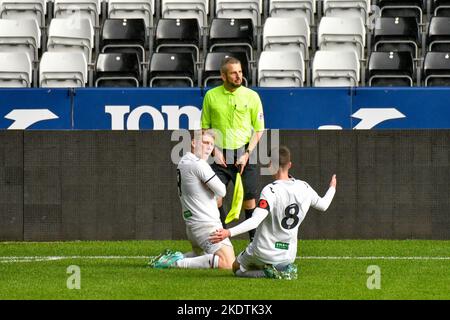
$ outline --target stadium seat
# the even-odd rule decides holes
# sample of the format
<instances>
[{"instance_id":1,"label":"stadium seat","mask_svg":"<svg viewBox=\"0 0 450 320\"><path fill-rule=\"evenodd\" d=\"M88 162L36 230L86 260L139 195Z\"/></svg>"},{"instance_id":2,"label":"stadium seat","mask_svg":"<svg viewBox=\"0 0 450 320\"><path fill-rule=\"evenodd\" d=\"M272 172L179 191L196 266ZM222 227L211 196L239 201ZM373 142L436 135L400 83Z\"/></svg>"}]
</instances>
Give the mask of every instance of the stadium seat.
<instances>
[{"instance_id":1,"label":"stadium seat","mask_svg":"<svg viewBox=\"0 0 450 320\"><path fill-rule=\"evenodd\" d=\"M139 60L141 62L147 61L146 54L147 43L146 28L145 23L143 19L106 19L104 20L101 32L100 41L101 52L104 53L113 52L117 53L122 52L133 52L138 54Z\"/></svg>"},{"instance_id":2,"label":"stadium seat","mask_svg":"<svg viewBox=\"0 0 450 320\"><path fill-rule=\"evenodd\" d=\"M269 17L306 17L307 21L310 26L315 25L315 21L314 16L316 12L316 0L269 0Z\"/></svg>"},{"instance_id":3,"label":"stadium seat","mask_svg":"<svg viewBox=\"0 0 450 320\"><path fill-rule=\"evenodd\" d=\"M313 86L318 87L337 87L358 86L360 79L360 64L356 52L352 51L336 51L320 50L315 53L313 61L312 82Z\"/></svg>"},{"instance_id":4,"label":"stadium seat","mask_svg":"<svg viewBox=\"0 0 450 320\"><path fill-rule=\"evenodd\" d=\"M380 8L380 13L382 17L414 17L419 24L422 24L423 22L424 11L426 11L426 5L425 0L376 0L373 4Z\"/></svg>"},{"instance_id":5,"label":"stadium seat","mask_svg":"<svg viewBox=\"0 0 450 320\"><path fill-rule=\"evenodd\" d=\"M243 74L243 82L245 86L248 86L250 82L250 76L251 74L249 65L248 58L245 52L210 52L206 54L202 77L202 83L204 87L211 87L223 84L222 83L220 69L222 61L227 57L233 57L239 60L241 63Z\"/></svg>"},{"instance_id":6,"label":"stadium seat","mask_svg":"<svg viewBox=\"0 0 450 320\"><path fill-rule=\"evenodd\" d=\"M162 18L158 20L155 35L155 42L156 52L189 52L193 55L196 62L200 63L200 51L201 45L200 28L197 19L168 19Z\"/></svg>"},{"instance_id":7,"label":"stadium seat","mask_svg":"<svg viewBox=\"0 0 450 320\"><path fill-rule=\"evenodd\" d=\"M446 17L450 17L450 0L429 0L431 3L431 13L429 14L433 13L433 16Z\"/></svg>"},{"instance_id":8,"label":"stadium seat","mask_svg":"<svg viewBox=\"0 0 450 320\"><path fill-rule=\"evenodd\" d=\"M88 73L87 68L87 62L84 54L80 52L45 52L41 58L39 72L39 87L63 87L65 88L70 87L84 87L87 82Z\"/></svg>"},{"instance_id":9,"label":"stadium seat","mask_svg":"<svg viewBox=\"0 0 450 320\"><path fill-rule=\"evenodd\" d=\"M404 51L406 52L372 52L369 59L368 70L368 78L369 76L368 85L371 86L413 86L415 77L414 73L415 73L413 58L410 52Z\"/></svg>"},{"instance_id":10,"label":"stadium seat","mask_svg":"<svg viewBox=\"0 0 450 320\"><path fill-rule=\"evenodd\" d=\"M36 20L32 19L28 20L16 20L0 19L0 52L25 52L29 55L32 62L37 62L39 50L41 47L41 31Z\"/></svg>"},{"instance_id":11,"label":"stadium seat","mask_svg":"<svg viewBox=\"0 0 450 320\"><path fill-rule=\"evenodd\" d=\"M161 0L161 6L162 18L171 19L197 19L203 36L204 33L202 29L208 27L209 0Z\"/></svg>"},{"instance_id":12,"label":"stadium seat","mask_svg":"<svg viewBox=\"0 0 450 320\"><path fill-rule=\"evenodd\" d=\"M409 51L416 60L419 56L419 49L421 46L421 37L418 24L415 18L411 17L381 17L376 20L377 29L375 28L373 36L374 51L383 51L387 52L394 51Z\"/></svg>"},{"instance_id":13,"label":"stadium seat","mask_svg":"<svg viewBox=\"0 0 450 320\"><path fill-rule=\"evenodd\" d=\"M450 51L450 17L432 17L430 22L428 31L427 36L427 45L428 51L437 51L446 52Z\"/></svg>"},{"instance_id":14,"label":"stadium seat","mask_svg":"<svg viewBox=\"0 0 450 320\"><path fill-rule=\"evenodd\" d=\"M450 86L450 52L428 52L425 56L424 63L424 84L426 87L431 86Z\"/></svg>"},{"instance_id":15,"label":"stadium seat","mask_svg":"<svg viewBox=\"0 0 450 320\"><path fill-rule=\"evenodd\" d=\"M270 17L266 19L263 31L263 51L274 51L297 50L302 52L302 57L309 58L309 50L311 37L310 34L310 29L307 21L305 17L295 17L291 18L283 17Z\"/></svg>"},{"instance_id":16,"label":"stadium seat","mask_svg":"<svg viewBox=\"0 0 450 320\"><path fill-rule=\"evenodd\" d=\"M100 27L99 17L101 13L101 0L53 0L53 9L55 18L66 18L75 17L78 19L87 19L91 20L93 27Z\"/></svg>"},{"instance_id":17,"label":"stadium seat","mask_svg":"<svg viewBox=\"0 0 450 320\"><path fill-rule=\"evenodd\" d=\"M251 19L234 19L214 18L211 23L209 37L209 45L208 43L209 52L220 51L231 52L242 51L246 52L250 60L254 61L254 54L253 52L257 45L255 41L255 36L253 24Z\"/></svg>"},{"instance_id":18,"label":"stadium seat","mask_svg":"<svg viewBox=\"0 0 450 320\"><path fill-rule=\"evenodd\" d=\"M318 45L320 50L336 50L345 51L352 50L356 52L359 59L364 59L364 55L366 42L366 33L364 24L361 18L352 18L330 17L323 16L321 20L318 29Z\"/></svg>"},{"instance_id":19,"label":"stadium seat","mask_svg":"<svg viewBox=\"0 0 450 320\"><path fill-rule=\"evenodd\" d=\"M150 72L149 77L150 81L149 86L152 87L194 87L196 84L196 72L195 63L192 54L188 53L153 53L150 64Z\"/></svg>"},{"instance_id":20,"label":"stadium seat","mask_svg":"<svg viewBox=\"0 0 450 320\"><path fill-rule=\"evenodd\" d=\"M263 87L303 87L305 80L305 64L301 51L263 51L259 59L258 72L258 86Z\"/></svg>"},{"instance_id":21,"label":"stadium seat","mask_svg":"<svg viewBox=\"0 0 450 320\"><path fill-rule=\"evenodd\" d=\"M72 17L73 18L60 19L56 18L52 19L50 23L48 35L47 50L53 52L82 52L85 56L87 62L90 63L92 59L92 50L94 46L94 31L90 19L82 19L78 20Z\"/></svg>"},{"instance_id":22,"label":"stadium seat","mask_svg":"<svg viewBox=\"0 0 450 320\"><path fill-rule=\"evenodd\" d=\"M217 18L240 19L251 19L255 27L261 26L262 1L258 0L215 0L215 13Z\"/></svg>"},{"instance_id":23,"label":"stadium seat","mask_svg":"<svg viewBox=\"0 0 450 320\"><path fill-rule=\"evenodd\" d=\"M95 69L95 87L139 87L142 83L142 75L140 61L137 53L100 53L97 58Z\"/></svg>"},{"instance_id":24,"label":"stadium seat","mask_svg":"<svg viewBox=\"0 0 450 320\"><path fill-rule=\"evenodd\" d=\"M331 17L354 18L361 18L364 24L366 24L370 10L370 0L323 0L323 11L325 16Z\"/></svg>"},{"instance_id":25,"label":"stadium seat","mask_svg":"<svg viewBox=\"0 0 450 320\"><path fill-rule=\"evenodd\" d=\"M31 87L32 81L32 63L28 54L24 52L0 52L0 87Z\"/></svg>"},{"instance_id":26,"label":"stadium seat","mask_svg":"<svg viewBox=\"0 0 450 320\"><path fill-rule=\"evenodd\" d=\"M0 19L11 19L24 20L31 19L36 20L40 28L45 27L45 19L47 11L47 0L0 0Z\"/></svg>"},{"instance_id":27,"label":"stadium seat","mask_svg":"<svg viewBox=\"0 0 450 320\"><path fill-rule=\"evenodd\" d=\"M153 17L155 13L154 2L153 0L108 0L108 13L107 17L111 19L143 19L148 30L154 27L153 26Z\"/></svg>"}]
</instances>

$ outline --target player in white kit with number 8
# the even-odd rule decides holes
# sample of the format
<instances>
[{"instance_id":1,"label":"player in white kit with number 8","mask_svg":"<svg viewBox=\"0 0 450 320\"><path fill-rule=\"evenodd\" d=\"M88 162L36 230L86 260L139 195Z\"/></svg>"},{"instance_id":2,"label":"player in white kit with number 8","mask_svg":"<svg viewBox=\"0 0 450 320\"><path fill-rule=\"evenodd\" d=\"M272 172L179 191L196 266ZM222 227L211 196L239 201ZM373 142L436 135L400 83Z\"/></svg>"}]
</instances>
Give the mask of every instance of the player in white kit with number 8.
<instances>
[{"instance_id":1,"label":"player in white kit with number 8","mask_svg":"<svg viewBox=\"0 0 450 320\"><path fill-rule=\"evenodd\" d=\"M246 277L262 277L292 279L297 278L297 269L294 263L297 252L297 240L298 229L306 214L311 206L321 211L326 211L334 196L336 189L336 175L332 176L328 190L323 198L318 195L307 182L290 177L289 172L291 165L289 148L283 146L272 151L271 165L276 181L268 185L262 190L258 204L251 218L230 229L219 229L209 237L212 243L247 232L252 229L257 228L254 240L248 246L237 258L233 265L233 270L237 276Z\"/></svg>"}]
</instances>

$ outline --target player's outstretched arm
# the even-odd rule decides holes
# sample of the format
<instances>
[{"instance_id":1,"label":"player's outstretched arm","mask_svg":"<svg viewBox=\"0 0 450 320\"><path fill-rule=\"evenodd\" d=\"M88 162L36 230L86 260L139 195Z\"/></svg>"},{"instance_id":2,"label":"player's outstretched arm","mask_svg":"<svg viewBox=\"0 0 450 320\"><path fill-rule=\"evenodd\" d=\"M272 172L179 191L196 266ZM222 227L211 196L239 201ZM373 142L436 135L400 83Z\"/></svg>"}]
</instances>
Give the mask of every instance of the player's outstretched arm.
<instances>
[{"instance_id":1,"label":"player's outstretched arm","mask_svg":"<svg viewBox=\"0 0 450 320\"><path fill-rule=\"evenodd\" d=\"M319 197L316 193L316 199L312 204L313 207L321 211L326 211L331 203L335 194L336 190L337 181L336 174L333 174L332 179L331 177L329 188L327 192L324 197Z\"/></svg>"}]
</instances>

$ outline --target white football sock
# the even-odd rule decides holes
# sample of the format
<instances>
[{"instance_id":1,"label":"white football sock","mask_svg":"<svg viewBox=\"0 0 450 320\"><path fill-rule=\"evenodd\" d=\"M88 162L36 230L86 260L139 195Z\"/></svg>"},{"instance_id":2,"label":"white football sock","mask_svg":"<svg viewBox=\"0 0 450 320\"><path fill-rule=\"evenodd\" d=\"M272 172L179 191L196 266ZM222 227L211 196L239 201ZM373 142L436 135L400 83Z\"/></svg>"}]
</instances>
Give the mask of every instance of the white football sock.
<instances>
[{"instance_id":1,"label":"white football sock","mask_svg":"<svg viewBox=\"0 0 450 320\"><path fill-rule=\"evenodd\" d=\"M193 251L191 251L183 254L184 258L190 258L199 256Z\"/></svg>"},{"instance_id":2,"label":"white football sock","mask_svg":"<svg viewBox=\"0 0 450 320\"><path fill-rule=\"evenodd\" d=\"M176 266L179 268L195 268L193 269L200 268L218 268L219 261L219 257L216 255L210 254L206 254L201 256L190 258L185 258L181 259L176 262Z\"/></svg>"}]
</instances>

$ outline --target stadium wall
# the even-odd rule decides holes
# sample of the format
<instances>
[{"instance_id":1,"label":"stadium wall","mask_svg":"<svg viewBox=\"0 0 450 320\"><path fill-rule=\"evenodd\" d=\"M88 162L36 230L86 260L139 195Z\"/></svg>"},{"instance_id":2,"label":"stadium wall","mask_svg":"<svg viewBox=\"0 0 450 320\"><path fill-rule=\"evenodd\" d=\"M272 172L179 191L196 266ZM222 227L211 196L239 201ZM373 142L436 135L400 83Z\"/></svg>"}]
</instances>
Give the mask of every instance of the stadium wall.
<instances>
[{"instance_id":1,"label":"stadium wall","mask_svg":"<svg viewBox=\"0 0 450 320\"><path fill-rule=\"evenodd\" d=\"M146 239L186 239L177 192L175 164L171 160L171 151L180 141L172 141L172 132L168 130L134 131L75 131L2 130L0 134L0 241L107 240ZM311 208L300 229L300 239L450 239L450 184L449 180L450 130L281 130L278 140L292 149L293 164L292 173L295 177L308 181L319 194L325 194L331 174L336 173L338 178L338 190L335 200L324 215ZM263 175L259 181L260 189L272 179Z\"/></svg>"}]
</instances>

